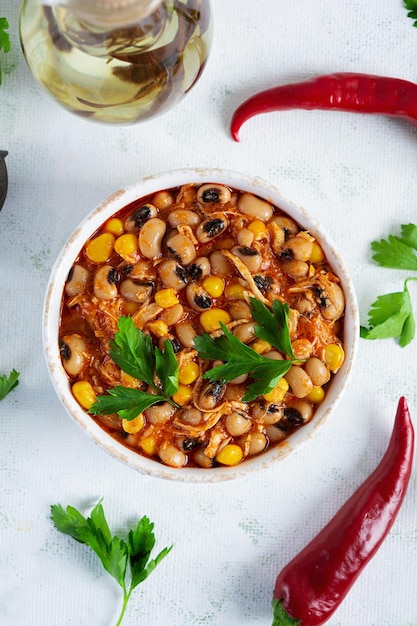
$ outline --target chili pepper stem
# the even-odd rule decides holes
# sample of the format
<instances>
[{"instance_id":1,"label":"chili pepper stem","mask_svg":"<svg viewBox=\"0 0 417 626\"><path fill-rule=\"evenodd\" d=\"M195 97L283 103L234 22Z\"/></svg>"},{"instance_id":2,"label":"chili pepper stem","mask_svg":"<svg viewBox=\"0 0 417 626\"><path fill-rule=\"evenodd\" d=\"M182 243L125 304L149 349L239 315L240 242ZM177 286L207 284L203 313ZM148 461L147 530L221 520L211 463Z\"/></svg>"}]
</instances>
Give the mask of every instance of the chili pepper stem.
<instances>
[{"instance_id":1,"label":"chili pepper stem","mask_svg":"<svg viewBox=\"0 0 417 626\"><path fill-rule=\"evenodd\" d=\"M293 618L288 614L284 608L281 600L274 599L272 604L273 606L274 617L273 618L272 626L301 626L301 621Z\"/></svg>"}]
</instances>

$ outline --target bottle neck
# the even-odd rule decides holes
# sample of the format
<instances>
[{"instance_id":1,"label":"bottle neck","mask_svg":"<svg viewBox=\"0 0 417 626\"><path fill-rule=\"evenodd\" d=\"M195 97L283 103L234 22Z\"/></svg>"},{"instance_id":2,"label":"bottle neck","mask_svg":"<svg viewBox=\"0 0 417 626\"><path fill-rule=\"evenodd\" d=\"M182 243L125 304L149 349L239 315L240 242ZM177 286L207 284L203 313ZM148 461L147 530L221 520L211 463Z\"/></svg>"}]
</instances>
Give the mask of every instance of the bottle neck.
<instances>
[{"instance_id":1,"label":"bottle neck","mask_svg":"<svg viewBox=\"0 0 417 626\"><path fill-rule=\"evenodd\" d=\"M148 19L161 5L164 0L66 0L67 7L75 14L78 19L86 21L95 26L111 29L121 28Z\"/></svg>"}]
</instances>

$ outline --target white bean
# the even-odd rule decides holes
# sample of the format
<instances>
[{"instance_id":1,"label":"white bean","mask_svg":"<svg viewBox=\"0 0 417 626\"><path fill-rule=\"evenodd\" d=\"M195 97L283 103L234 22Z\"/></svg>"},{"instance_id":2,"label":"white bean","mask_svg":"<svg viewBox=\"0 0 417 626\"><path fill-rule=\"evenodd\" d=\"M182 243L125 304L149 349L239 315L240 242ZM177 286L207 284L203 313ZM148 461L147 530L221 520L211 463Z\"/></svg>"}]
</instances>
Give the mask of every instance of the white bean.
<instances>
[{"instance_id":1,"label":"white bean","mask_svg":"<svg viewBox=\"0 0 417 626\"><path fill-rule=\"evenodd\" d=\"M232 248L231 252L241 259L241 260L252 273L257 272L261 266L262 262L262 257L260 253L255 249L250 247L241 246L237 246Z\"/></svg>"},{"instance_id":2,"label":"white bean","mask_svg":"<svg viewBox=\"0 0 417 626\"><path fill-rule=\"evenodd\" d=\"M176 410L169 402L165 402L163 403L154 405L145 410L144 413L147 421L152 424L163 424L169 421L169 420Z\"/></svg>"},{"instance_id":3,"label":"white bean","mask_svg":"<svg viewBox=\"0 0 417 626\"><path fill-rule=\"evenodd\" d=\"M230 273L233 269L231 262L224 256L220 250L215 250L209 257L211 268L214 274L219 275L226 275Z\"/></svg>"},{"instance_id":4,"label":"white bean","mask_svg":"<svg viewBox=\"0 0 417 626\"><path fill-rule=\"evenodd\" d=\"M238 202L238 207L241 212L252 217L259 219L265 222L271 219L273 212L273 205L250 193L244 193L240 195Z\"/></svg>"},{"instance_id":5,"label":"white bean","mask_svg":"<svg viewBox=\"0 0 417 626\"><path fill-rule=\"evenodd\" d=\"M311 379L301 366L293 365L290 369L285 376L285 378L292 391L293 395L298 398L303 398L309 394L313 388L313 384Z\"/></svg>"},{"instance_id":6,"label":"white bean","mask_svg":"<svg viewBox=\"0 0 417 626\"><path fill-rule=\"evenodd\" d=\"M329 381L330 377L330 372L326 366L319 358L315 357L310 357L304 366L305 370L310 377L314 385L319 387L323 385Z\"/></svg>"},{"instance_id":7,"label":"white bean","mask_svg":"<svg viewBox=\"0 0 417 626\"><path fill-rule=\"evenodd\" d=\"M197 334L196 331L191 322L184 322L176 325L176 333L179 340L184 347L189 348L194 348L194 339Z\"/></svg>"},{"instance_id":8,"label":"white bean","mask_svg":"<svg viewBox=\"0 0 417 626\"><path fill-rule=\"evenodd\" d=\"M225 421L225 425L226 429L230 435L234 437L243 435L245 433L251 428L251 420L247 417L238 412L233 412L226 417Z\"/></svg>"},{"instance_id":9,"label":"white bean","mask_svg":"<svg viewBox=\"0 0 417 626\"><path fill-rule=\"evenodd\" d=\"M183 225L196 226L202 221L199 215L193 211L186 209L175 209L169 213L168 218L169 223L171 227L175 227L179 225Z\"/></svg>"},{"instance_id":10,"label":"white bean","mask_svg":"<svg viewBox=\"0 0 417 626\"><path fill-rule=\"evenodd\" d=\"M82 266L78 264L74 264L69 273L65 287L65 291L67 295L71 296L75 296L85 292L89 275L88 270Z\"/></svg>"},{"instance_id":11,"label":"white bean","mask_svg":"<svg viewBox=\"0 0 417 626\"><path fill-rule=\"evenodd\" d=\"M158 218L152 218L145 223L140 230L138 239L140 252L145 257L149 259L153 259L157 258L161 255L162 241L166 231L166 225L164 221Z\"/></svg>"},{"instance_id":12,"label":"white bean","mask_svg":"<svg viewBox=\"0 0 417 626\"><path fill-rule=\"evenodd\" d=\"M103 265L95 272L93 284L94 294L98 299L109 300L115 298L118 294L117 286L116 284L119 279L119 275L116 269L109 265Z\"/></svg>"},{"instance_id":13,"label":"white bean","mask_svg":"<svg viewBox=\"0 0 417 626\"><path fill-rule=\"evenodd\" d=\"M168 444L162 446L158 451L161 461L166 465L177 468L178 467L183 467L187 461L187 457L184 452L172 445Z\"/></svg>"},{"instance_id":14,"label":"white bean","mask_svg":"<svg viewBox=\"0 0 417 626\"><path fill-rule=\"evenodd\" d=\"M64 336L60 346L60 351L64 368L70 376L78 376L84 368L87 362L86 343L79 333L72 333L74 334Z\"/></svg>"},{"instance_id":15,"label":"white bean","mask_svg":"<svg viewBox=\"0 0 417 626\"><path fill-rule=\"evenodd\" d=\"M178 263L174 259L170 259L161 263L158 267L158 274L165 287L174 289L178 291L185 288L189 282L184 268Z\"/></svg>"}]
</instances>

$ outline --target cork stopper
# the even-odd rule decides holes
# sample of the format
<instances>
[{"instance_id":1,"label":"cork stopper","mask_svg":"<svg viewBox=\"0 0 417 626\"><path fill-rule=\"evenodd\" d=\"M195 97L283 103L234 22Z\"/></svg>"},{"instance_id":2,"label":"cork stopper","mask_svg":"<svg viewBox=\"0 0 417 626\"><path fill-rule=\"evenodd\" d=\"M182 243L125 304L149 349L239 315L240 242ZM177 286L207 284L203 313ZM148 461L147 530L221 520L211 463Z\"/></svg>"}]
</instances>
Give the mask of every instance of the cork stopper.
<instances>
[{"instance_id":1,"label":"cork stopper","mask_svg":"<svg viewBox=\"0 0 417 626\"><path fill-rule=\"evenodd\" d=\"M69 4L78 17L88 21L95 25L113 28L123 27L138 21L146 19L150 15L162 4L162 0L69 0Z\"/></svg>"}]
</instances>

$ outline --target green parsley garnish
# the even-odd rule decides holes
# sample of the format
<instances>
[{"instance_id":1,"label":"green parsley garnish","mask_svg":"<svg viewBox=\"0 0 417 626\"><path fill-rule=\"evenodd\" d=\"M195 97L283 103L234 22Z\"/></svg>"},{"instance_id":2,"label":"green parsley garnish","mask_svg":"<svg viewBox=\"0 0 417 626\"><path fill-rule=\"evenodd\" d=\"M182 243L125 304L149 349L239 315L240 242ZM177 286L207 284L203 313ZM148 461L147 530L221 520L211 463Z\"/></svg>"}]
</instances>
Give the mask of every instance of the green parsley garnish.
<instances>
[{"instance_id":1,"label":"green parsley garnish","mask_svg":"<svg viewBox=\"0 0 417 626\"><path fill-rule=\"evenodd\" d=\"M371 248L374 252L373 257L377 264L387 268L417 271L417 255L415 251L417 248L417 227L413 224L401 225L401 236L389 235L387 239L371 242Z\"/></svg>"},{"instance_id":2,"label":"green parsley garnish","mask_svg":"<svg viewBox=\"0 0 417 626\"><path fill-rule=\"evenodd\" d=\"M260 339L267 341L279 351L287 355L289 359L275 360L261 355L238 339L222 324L223 335L214 339L206 332L195 338L195 347L201 357L212 360L222 360L225 364L211 369L203 375L211 381L219 380L227 382L243 374L249 374L255 381L249 385L242 401L248 402L273 389L281 378L288 372L294 362L300 362L293 354L288 325L289 307L276 299L273 303L271 312L263 303L251 297L252 315L256 322L255 335ZM171 343L165 339L163 351L153 346L151 336L136 328L132 318L123 316L118 321L118 330L110 345L110 356L121 369L134 378L145 383L153 389L153 394L138 389L119 385L108 390L108 394L97 397L89 412L95 415L105 415L118 414L121 419L132 420L150 406L165 401L177 407L172 398L178 390L178 363Z\"/></svg>"},{"instance_id":3,"label":"green parsley garnish","mask_svg":"<svg viewBox=\"0 0 417 626\"><path fill-rule=\"evenodd\" d=\"M404 0L404 4L406 9L409 11L407 15L412 19L415 20L413 26L417 28L417 0Z\"/></svg>"},{"instance_id":4,"label":"green parsley garnish","mask_svg":"<svg viewBox=\"0 0 417 626\"><path fill-rule=\"evenodd\" d=\"M360 334L362 338L371 340L375 339L398 338L400 347L404 347L410 343L414 337L415 333L415 322L409 292L407 286L408 280L417 280L417 278L408 278L404 284L404 291L392 293L380 296L377 299L371 306L368 316L368 321L370 328L361 327Z\"/></svg>"},{"instance_id":5,"label":"green parsley garnish","mask_svg":"<svg viewBox=\"0 0 417 626\"><path fill-rule=\"evenodd\" d=\"M251 297L252 314L256 322L255 329L255 336L268 342L278 350L292 357L285 360L275 360L261 355L238 339L222 324L223 335L214 339L206 333L195 338L195 346L201 357L213 360L222 360L224 364L209 370L203 376L211 381L220 380L226 382L244 374L248 374L256 381L249 385L243 398L243 402L250 402L260 395L270 392L288 371L296 360L292 350L288 325L289 309L288 305L275 300L272 306L272 313L263 303Z\"/></svg>"},{"instance_id":6,"label":"green parsley garnish","mask_svg":"<svg viewBox=\"0 0 417 626\"><path fill-rule=\"evenodd\" d=\"M148 577L162 560L170 551L172 547L166 547L157 555L155 559L149 560L155 544L155 539L153 531L154 525L146 516L142 517L137 524L136 528L130 530L126 540L122 539L115 535L112 536L100 501L93 509L90 517L86 518L75 508L69 505L64 509L60 504L51 506L51 518L57 530L90 547L101 561L103 567L116 581L123 590L123 603L121 612L116 626L120 626L133 590Z\"/></svg>"},{"instance_id":7,"label":"green parsley garnish","mask_svg":"<svg viewBox=\"0 0 417 626\"><path fill-rule=\"evenodd\" d=\"M10 49L10 39L9 35L6 31L9 27L9 23L5 17L0 17L0 51L2 50L6 53L8 53ZM0 85L2 84L2 80L1 65L0 68Z\"/></svg>"},{"instance_id":8,"label":"green parsley garnish","mask_svg":"<svg viewBox=\"0 0 417 626\"><path fill-rule=\"evenodd\" d=\"M5 375L0 376L0 400L3 400L7 395L12 390L17 386L19 382L18 378L20 373L13 369L9 376Z\"/></svg>"},{"instance_id":9,"label":"green parsley garnish","mask_svg":"<svg viewBox=\"0 0 417 626\"><path fill-rule=\"evenodd\" d=\"M110 356L119 367L129 375L153 388L155 393L149 393L133 388L118 386L108 390L108 395L99 396L96 401L88 411L95 415L109 415L117 413L121 419L133 420L146 409L155 404L163 401L167 401L176 406L171 397L178 391L178 364L171 342L165 339L163 352L158 347L154 348L150 335L142 333L135 325L131 317L122 316L118 323L118 331L111 342Z\"/></svg>"},{"instance_id":10,"label":"green parsley garnish","mask_svg":"<svg viewBox=\"0 0 417 626\"><path fill-rule=\"evenodd\" d=\"M397 338L400 346L404 347L410 343L415 335L415 321L408 286L409 281L417 280L417 277L410 277L405 280L403 291L382 295L372 304L368 316L369 328L361 327L360 334L363 339L376 339ZM401 235L389 235L387 239L371 242L371 248L374 253L372 257L378 265L386 268L417 271L417 226L413 224L401 225Z\"/></svg>"}]
</instances>

